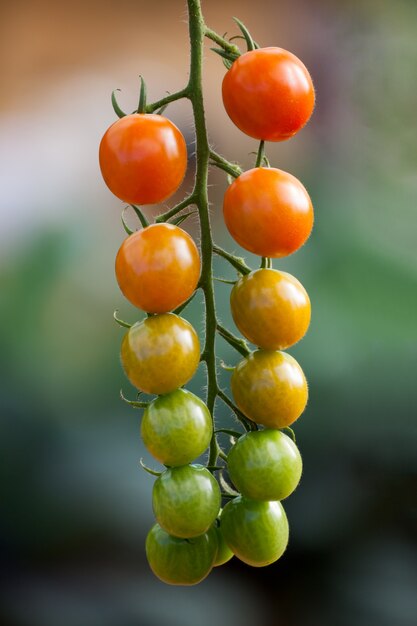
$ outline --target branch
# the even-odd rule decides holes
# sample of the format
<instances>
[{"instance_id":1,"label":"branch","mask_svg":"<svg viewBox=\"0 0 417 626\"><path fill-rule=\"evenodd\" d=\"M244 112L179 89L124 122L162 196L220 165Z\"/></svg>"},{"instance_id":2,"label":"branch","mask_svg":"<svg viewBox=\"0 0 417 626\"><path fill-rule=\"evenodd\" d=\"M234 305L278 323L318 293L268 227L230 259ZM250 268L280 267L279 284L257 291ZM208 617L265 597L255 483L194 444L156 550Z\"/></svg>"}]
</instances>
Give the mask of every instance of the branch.
<instances>
[{"instance_id":1,"label":"branch","mask_svg":"<svg viewBox=\"0 0 417 626\"><path fill-rule=\"evenodd\" d=\"M204 32L204 36L213 41L226 51L232 55L239 56L241 55L240 49L236 45L231 43L217 33L211 29L205 26Z\"/></svg>"},{"instance_id":2,"label":"branch","mask_svg":"<svg viewBox=\"0 0 417 626\"><path fill-rule=\"evenodd\" d=\"M247 432L248 431L257 430L257 425L249 419L241 412L227 395L219 388L217 396L231 409L239 421L241 422Z\"/></svg>"},{"instance_id":3,"label":"branch","mask_svg":"<svg viewBox=\"0 0 417 626\"><path fill-rule=\"evenodd\" d=\"M177 214L182 210L188 206L195 203L195 199L193 193L187 197L182 201L166 212L158 216L155 220L156 223L160 223L166 221Z\"/></svg>"},{"instance_id":4,"label":"branch","mask_svg":"<svg viewBox=\"0 0 417 626\"><path fill-rule=\"evenodd\" d=\"M152 113L161 108L164 107L170 103L184 98L189 98L189 90L188 86L183 89L179 91L169 94L165 97L157 101L146 106L146 113Z\"/></svg>"},{"instance_id":5,"label":"branch","mask_svg":"<svg viewBox=\"0 0 417 626\"><path fill-rule=\"evenodd\" d=\"M252 271L250 267L246 264L243 258L234 256L226 251L220 247L214 244L213 247L213 252L220 256L224 258L240 273L244 275L248 274Z\"/></svg>"},{"instance_id":6,"label":"branch","mask_svg":"<svg viewBox=\"0 0 417 626\"><path fill-rule=\"evenodd\" d=\"M231 163L228 160L211 149L210 154L211 163L229 174L235 178L236 178L243 172L239 165Z\"/></svg>"},{"instance_id":7,"label":"branch","mask_svg":"<svg viewBox=\"0 0 417 626\"><path fill-rule=\"evenodd\" d=\"M245 357L250 354L250 350L247 344L244 340L237 337L232 333L222 326L221 324L217 323L217 330L220 335L233 347L241 354Z\"/></svg>"}]
</instances>

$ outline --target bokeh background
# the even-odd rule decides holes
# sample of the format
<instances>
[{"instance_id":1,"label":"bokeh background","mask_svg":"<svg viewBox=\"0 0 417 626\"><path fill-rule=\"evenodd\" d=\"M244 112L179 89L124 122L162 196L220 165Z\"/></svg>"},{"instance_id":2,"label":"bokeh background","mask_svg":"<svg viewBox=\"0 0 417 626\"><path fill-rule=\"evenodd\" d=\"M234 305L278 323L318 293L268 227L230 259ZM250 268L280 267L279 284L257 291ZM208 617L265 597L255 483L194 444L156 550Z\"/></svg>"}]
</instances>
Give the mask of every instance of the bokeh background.
<instances>
[{"instance_id":1,"label":"bokeh background","mask_svg":"<svg viewBox=\"0 0 417 626\"><path fill-rule=\"evenodd\" d=\"M300 253L274 264L295 274L309 290L314 314L308 336L291 351L305 369L312 393L308 408L295 429L306 467L300 487L286 504L291 527L290 547L277 565L255 570L234 560L193 589L167 587L152 576L146 562L143 543L152 521L151 494L153 479L138 468L141 455L152 465L139 438L140 414L119 401L119 388L134 397L117 360L122 331L112 320L113 310L133 322L139 313L123 300L114 280L114 257L124 235L120 221L121 204L107 191L98 171L97 150L102 133L115 118L110 105L111 90L121 87L120 106L132 111L137 103L139 74L145 75L151 100L186 84L188 49L185 2L15 0L0 3L0 199L1 213L0 240L1 537L2 573L0 622L6 626L201 626L215 623L239 626L414 626L417 622L416 492L417 344L417 152L416 131L417 3L413 0L257 0L203 1L207 24L220 32L236 32L230 17L239 16L262 45L278 45L296 52L310 69L317 89L317 107L309 126L288 142L267 147L273 164L298 176L310 191L316 210L315 232ZM249 167L257 145L234 127L223 110L220 94L224 65L207 47L205 89L210 140L217 150ZM220 208L227 181L221 172L211 173L212 218L217 242L231 250L240 252L225 231ZM192 156L193 126L189 105L175 103L167 111L186 136ZM228 286L220 285L217 294L220 316L229 324ZM184 315L202 331L202 307L197 300ZM238 357L219 340L219 354L230 364ZM231 415L219 404L216 422L231 425ZM204 381L201 372L188 387L200 394ZM220 261L215 272L232 278L231 270ZM198 224L187 222L186 228L198 238ZM192 184L191 174L178 195L179 200Z\"/></svg>"}]
</instances>

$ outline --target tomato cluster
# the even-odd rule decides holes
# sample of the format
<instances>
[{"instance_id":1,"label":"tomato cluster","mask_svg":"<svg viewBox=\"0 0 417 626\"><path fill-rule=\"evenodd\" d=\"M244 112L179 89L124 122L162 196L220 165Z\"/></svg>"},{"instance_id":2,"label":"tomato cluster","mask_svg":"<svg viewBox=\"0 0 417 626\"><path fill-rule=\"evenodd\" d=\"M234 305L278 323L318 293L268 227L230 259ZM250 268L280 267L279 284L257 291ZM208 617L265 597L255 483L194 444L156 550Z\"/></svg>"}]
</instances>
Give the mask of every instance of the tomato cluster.
<instances>
[{"instance_id":1,"label":"tomato cluster","mask_svg":"<svg viewBox=\"0 0 417 626\"><path fill-rule=\"evenodd\" d=\"M302 474L302 460L295 442L280 430L291 425L302 414L308 399L307 381L297 361L284 351L305 336L310 320L310 300L302 284L290 274L273 269L270 259L290 255L306 242L313 226L313 208L307 191L293 175L271 167L258 156L256 167L240 174L229 186L224 196L224 219L231 234L242 247L264 258L260 270L242 273L232 289L230 302L234 322L244 337L258 347L235 366L230 385L237 406L231 405L248 431L243 436L233 436L230 452L219 456L228 465L206 467L196 462L212 443L211 449L218 450L211 412L202 400L182 387L193 378L202 357L197 332L177 311L192 297L205 275L198 248L190 235L173 222L158 221L128 235L119 248L115 265L116 279L125 298L148 316L129 327L121 343L121 362L127 377L138 392L157 396L145 404L140 433L148 452L166 468L156 478L151 499L156 520L146 539L146 555L152 570L164 583L190 585L203 581L213 567L224 564L234 556L257 568L274 562L284 553L288 540L288 522L281 502L295 490ZM253 49L234 60L223 81L223 102L230 117L243 132L264 142L288 139L305 125L314 107L314 90L307 69L294 55L279 48ZM179 129L164 116L147 113L143 112L123 116L107 130L100 144L100 166L106 184L117 197L130 204L154 204L164 201L177 190L185 175L187 160L186 143ZM233 487L224 479L216 481L215 471L226 471ZM205 283L202 287L207 300L207 289L213 289ZM230 498L222 510L222 498ZM217 396L221 394L215 378Z\"/></svg>"},{"instance_id":2,"label":"tomato cluster","mask_svg":"<svg viewBox=\"0 0 417 626\"><path fill-rule=\"evenodd\" d=\"M256 167L239 175L226 190L223 206L224 219L230 233L239 245L264 259L261 268L240 277L232 289L230 301L233 320L243 336L258 347L235 367L231 379L231 387L235 402L245 416L265 429L251 431L239 438L228 454L227 462L230 479L241 494L226 505L221 516L221 529L228 545L236 556L252 566L265 566L275 561L284 553L288 540L288 523L281 501L290 495L298 485L302 471L302 460L296 444L279 429L289 427L304 411L308 398L307 383L302 369L293 357L282 351L292 346L304 336L310 323L311 310L309 297L301 283L292 275L272 268L271 258L285 257L299 249L310 235L313 224L313 207L306 189L293 175L265 164L260 151ZM238 128L250 136L264 141L281 141L290 138L306 124L314 108L314 91L311 79L304 65L293 54L278 48L250 50L234 62L223 81L223 100L227 113Z\"/></svg>"}]
</instances>

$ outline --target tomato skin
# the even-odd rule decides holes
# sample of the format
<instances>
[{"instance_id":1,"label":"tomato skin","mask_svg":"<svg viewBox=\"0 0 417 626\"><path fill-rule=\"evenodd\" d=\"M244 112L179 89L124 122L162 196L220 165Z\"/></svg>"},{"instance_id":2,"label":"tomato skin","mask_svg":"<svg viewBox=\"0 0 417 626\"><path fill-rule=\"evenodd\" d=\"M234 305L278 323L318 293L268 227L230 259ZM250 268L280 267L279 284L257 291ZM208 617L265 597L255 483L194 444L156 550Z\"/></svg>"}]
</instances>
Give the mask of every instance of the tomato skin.
<instances>
[{"instance_id":1,"label":"tomato skin","mask_svg":"<svg viewBox=\"0 0 417 626\"><path fill-rule=\"evenodd\" d=\"M278 430L266 429L247 433L241 437L231 449L228 455L228 469L230 477L236 487L245 497L261 501L281 500L289 496L298 485L302 472L302 461L298 448L290 438Z\"/></svg>"},{"instance_id":2,"label":"tomato skin","mask_svg":"<svg viewBox=\"0 0 417 626\"><path fill-rule=\"evenodd\" d=\"M303 337L309 326L311 315L311 307L309 298L305 289L295 277L288 273L272 269L262 268L241 277L236 283L231 291L230 302L232 315L235 323L240 332L250 341L261 348L269 350L280 350L285 349L293 345Z\"/></svg>"},{"instance_id":3,"label":"tomato skin","mask_svg":"<svg viewBox=\"0 0 417 626\"><path fill-rule=\"evenodd\" d=\"M237 59L224 77L222 87L223 103L230 118L241 131L253 138L275 142L287 140L299 131L308 121L313 111L315 102L315 92L309 72L302 62L293 54L281 48L268 47L247 52Z\"/></svg>"},{"instance_id":4,"label":"tomato skin","mask_svg":"<svg viewBox=\"0 0 417 626\"><path fill-rule=\"evenodd\" d=\"M299 249L307 240L311 232L313 224L313 208L309 195L300 181L290 174L275 168L258 167L245 172L235 179L226 191L223 204L224 219L229 232L238 244L248 251L260 256L277 258L287 256Z\"/></svg>"},{"instance_id":5,"label":"tomato skin","mask_svg":"<svg viewBox=\"0 0 417 626\"><path fill-rule=\"evenodd\" d=\"M171 313L168 313L149 317L133 325L126 334L123 340L121 350L121 361L127 377L134 386L145 393L160 395L168 393L182 386L192 378L199 364L200 356L200 348L198 336L191 324L182 318Z\"/></svg>"},{"instance_id":6,"label":"tomato skin","mask_svg":"<svg viewBox=\"0 0 417 626\"><path fill-rule=\"evenodd\" d=\"M218 544L218 548L216 558L214 563L214 567L220 566L226 563L232 559L234 555L232 551L227 544L220 526L214 526L217 537Z\"/></svg>"},{"instance_id":7,"label":"tomato skin","mask_svg":"<svg viewBox=\"0 0 417 626\"><path fill-rule=\"evenodd\" d=\"M147 449L159 462L170 467L185 465L191 462L203 453L209 445L213 429L211 416L207 407L201 399L185 389L178 389L166 395L155 398L145 410L141 425L141 435Z\"/></svg>"},{"instance_id":8,"label":"tomato skin","mask_svg":"<svg viewBox=\"0 0 417 626\"><path fill-rule=\"evenodd\" d=\"M277 501L267 502L256 501L240 496L228 502L222 511L221 522L222 531L229 547L238 558L249 565L256 567L261 567L271 564L280 558L284 552L288 542L289 530L287 518L281 503Z\"/></svg>"},{"instance_id":9,"label":"tomato skin","mask_svg":"<svg viewBox=\"0 0 417 626\"><path fill-rule=\"evenodd\" d=\"M187 151L185 139L177 127L165 117L155 114L138 114L134 113L121 118L112 124L105 133L100 143L99 158L101 172L105 182L114 195L123 201L132 204L154 204L166 200L178 189L185 175L187 164Z\"/></svg>"},{"instance_id":10,"label":"tomato skin","mask_svg":"<svg viewBox=\"0 0 417 626\"><path fill-rule=\"evenodd\" d=\"M157 521L164 530L173 536L185 538L196 537L206 532L212 525L218 515L221 503L220 489L216 480L206 468L200 465L186 465L181 467L169 468L154 482L152 501L154 513Z\"/></svg>"},{"instance_id":11,"label":"tomato skin","mask_svg":"<svg viewBox=\"0 0 417 626\"><path fill-rule=\"evenodd\" d=\"M176 308L188 299L193 293L196 288L200 275L201 263L198 249L190 235L180 228L171 224L162 223L152 225L140 230L126 238L119 249L116 259L115 268L117 281L124 296L135 306L150 313L166 313Z\"/></svg>"},{"instance_id":12,"label":"tomato skin","mask_svg":"<svg viewBox=\"0 0 417 626\"><path fill-rule=\"evenodd\" d=\"M149 564L154 574L162 581L168 584L188 586L197 584L207 577L212 569L217 552L217 539L214 530L192 539L184 539L172 537L156 523L148 534L146 541L146 553Z\"/></svg>"},{"instance_id":13,"label":"tomato skin","mask_svg":"<svg viewBox=\"0 0 417 626\"><path fill-rule=\"evenodd\" d=\"M237 365L232 375L231 382L231 389L238 408L250 419L269 428L273 429L286 427L293 423L303 412L308 400L308 392L307 383L303 371L295 359L285 352L259 350L252 353Z\"/></svg>"}]
</instances>

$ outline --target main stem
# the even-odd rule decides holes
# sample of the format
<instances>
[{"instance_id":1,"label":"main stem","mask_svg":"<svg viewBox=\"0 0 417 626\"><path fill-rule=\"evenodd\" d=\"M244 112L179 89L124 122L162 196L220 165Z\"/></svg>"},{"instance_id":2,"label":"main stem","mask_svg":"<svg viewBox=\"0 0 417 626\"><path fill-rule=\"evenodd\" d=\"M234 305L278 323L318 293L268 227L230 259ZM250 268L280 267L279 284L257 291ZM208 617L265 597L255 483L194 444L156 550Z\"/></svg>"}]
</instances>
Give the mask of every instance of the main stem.
<instances>
[{"instance_id":1,"label":"main stem","mask_svg":"<svg viewBox=\"0 0 417 626\"><path fill-rule=\"evenodd\" d=\"M196 166L195 183L193 194L199 213L200 220L202 269L200 284L204 293L206 313L205 326L205 342L202 357L207 369L207 405L214 421L214 410L218 388L215 355L216 317L212 267L213 243L209 212L208 187L208 178L210 151L206 125L204 106L202 82L202 75L204 38L206 30L202 13L200 0L187 0L189 17L190 57L190 75L187 90L192 105L195 124L196 144ZM219 452L219 448L213 428L208 465L215 466Z\"/></svg>"}]
</instances>

